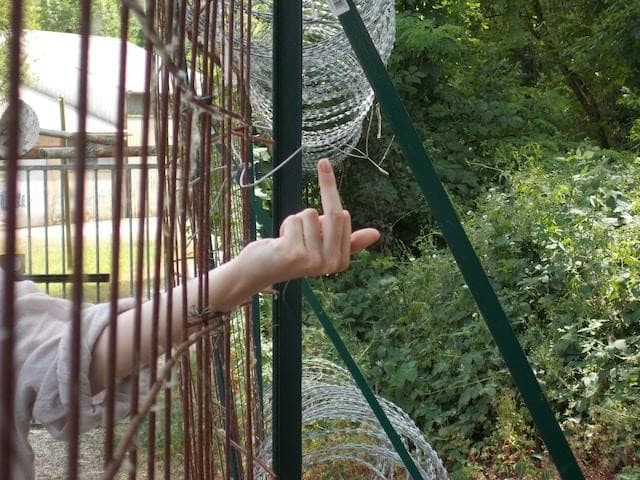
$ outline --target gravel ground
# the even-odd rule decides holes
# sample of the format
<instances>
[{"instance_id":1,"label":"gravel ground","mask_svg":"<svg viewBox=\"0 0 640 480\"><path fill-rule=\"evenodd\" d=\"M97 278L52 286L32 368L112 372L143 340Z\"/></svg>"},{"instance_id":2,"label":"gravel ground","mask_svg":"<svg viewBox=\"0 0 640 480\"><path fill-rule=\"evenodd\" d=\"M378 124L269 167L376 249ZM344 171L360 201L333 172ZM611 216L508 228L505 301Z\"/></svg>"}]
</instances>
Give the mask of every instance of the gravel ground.
<instances>
[{"instance_id":1,"label":"gravel ground","mask_svg":"<svg viewBox=\"0 0 640 480\"><path fill-rule=\"evenodd\" d=\"M30 440L35 456L36 476L37 480L65 479L67 453L65 442L57 441L41 426L33 426L30 432ZM88 480L101 478L103 457L102 452L103 433L99 428L82 435L80 441L80 478Z\"/></svg>"},{"instance_id":2,"label":"gravel ground","mask_svg":"<svg viewBox=\"0 0 640 480\"><path fill-rule=\"evenodd\" d=\"M67 466L67 451L65 442L55 440L42 426L32 426L29 437L35 456L36 480L44 480L65 479ZM84 480L101 479L103 470L103 429L97 428L80 436L79 479ZM171 478L184 478L180 456L175 456L176 460L171 466ZM145 458L139 458L139 466L137 470L137 478L141 480L147 479ZM164 464L160 460L156 464L156 478L161 478L159 472L163 472ZM119 480L128 478L123 466L115 478Z\"/></svg>"}]
</instances>

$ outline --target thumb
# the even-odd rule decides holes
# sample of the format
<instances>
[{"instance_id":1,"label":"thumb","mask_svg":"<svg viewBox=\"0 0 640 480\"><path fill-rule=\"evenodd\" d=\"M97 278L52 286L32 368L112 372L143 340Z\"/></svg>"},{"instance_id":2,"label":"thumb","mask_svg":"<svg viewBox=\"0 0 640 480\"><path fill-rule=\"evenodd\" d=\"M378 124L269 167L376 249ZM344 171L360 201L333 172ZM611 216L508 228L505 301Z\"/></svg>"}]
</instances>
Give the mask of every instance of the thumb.
<instances>
[{"instance_id":1,"label":"thumb","mask_svg":"<svg viewBox=\"0 0 640 480\"><path fill-rule=\"evenodd\" d=\"M292 215L285 218L280 227L280 236L290 242L304 242L302 221L297 215Z\"/></svg>"},{"instance_id":2,"label":"thumb","mask_svg":"<svg viewBox=\"0 0 640 480\"><path fill-rule=\"evenodd\" d=\"M354 254L366 248L377 241L380 237L380 233L377 229L371 228L365 228L356 231L352 233L351 238L351 253Z\"/></svg>"}]
</instances>

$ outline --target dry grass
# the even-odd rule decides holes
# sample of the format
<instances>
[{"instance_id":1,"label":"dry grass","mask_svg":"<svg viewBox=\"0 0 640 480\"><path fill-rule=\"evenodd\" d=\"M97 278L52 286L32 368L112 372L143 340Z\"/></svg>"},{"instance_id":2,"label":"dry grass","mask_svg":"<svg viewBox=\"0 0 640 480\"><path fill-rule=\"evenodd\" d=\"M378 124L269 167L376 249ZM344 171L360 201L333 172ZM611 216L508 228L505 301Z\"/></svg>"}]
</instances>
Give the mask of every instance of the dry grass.
<instances>
[{"instance_id":1,"label":"dry grass","mask_svg":"<svg viewBox=\"0 0 640 480\"><path fill-rule=\"evenodd\" d=\"M17 247L16 252L24 256L25 272L35 274L53 274L70 273L72 269L69 261L68 248L62 225L24 229L16 230ZM83 269L86 273L111 273L113 251L112 230L111 220L95 223L87 223L84 228ZM123 219L120 230L119 276L118 290L121 297L133 296L133 275L138 250L136 246L138 239L138 219ZM151 232L147 231L145 242L143 271L145 286L145 294L149 297L148 278L152 273L152 262L156 254L155 242L148 239L155 238L154 228L156 223L156 219L149 219L148 226ZM107 301L111 287L111 283L84 283L84 298L90 302ZM61 297L71 297L71 284L51 283L41 285L42 289L51 295Z\"/></svg>"}]
</instances>

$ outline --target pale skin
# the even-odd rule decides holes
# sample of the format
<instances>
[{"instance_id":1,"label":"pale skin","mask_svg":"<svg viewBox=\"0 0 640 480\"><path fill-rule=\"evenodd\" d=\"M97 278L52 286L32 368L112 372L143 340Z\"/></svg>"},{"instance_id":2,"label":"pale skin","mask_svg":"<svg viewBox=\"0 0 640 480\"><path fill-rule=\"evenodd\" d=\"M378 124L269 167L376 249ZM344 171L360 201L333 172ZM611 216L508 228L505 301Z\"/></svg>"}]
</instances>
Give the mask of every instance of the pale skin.
<instances>
[{"instance_id":1,"label":"pale skin","mask_svg":"<svg viewBox=\"0 0 640 480\"><path fill-rule=\"evenodd\" d=\"M246 301L250 297L274 284L304 277L324 275L343 271L349 266L351 255L360 251L377 241L380 235L376 229L366 228L352 232L350 213L343 209L330 162L321 159L318 163L318 176L323 212L322 216L314 209L306 209L285 219L281 226L279 238L257 240L249 244L234 259L208 272L209 293L209 310L216 312L227 312ZM118 315L117 320L115 371L117 379L126 378L134 369L134 310L128 310ZM89 375L92 393L97 393L105 389L107 366L110 361L108 350L110 327L106 327L94 345ZM151 361L151 344L153 320L153 304L150 300L142 305L140 358L143 363ZM182 304L183 288L179 286L172 290L173 300L171 342L176 343L183 339ZM167 328L166 292L160 300L161 307L158 324L159 345L164 345ZM187 283L187 305L197 305L199 279L193 279Z\"/></svg>"}]
</instances>

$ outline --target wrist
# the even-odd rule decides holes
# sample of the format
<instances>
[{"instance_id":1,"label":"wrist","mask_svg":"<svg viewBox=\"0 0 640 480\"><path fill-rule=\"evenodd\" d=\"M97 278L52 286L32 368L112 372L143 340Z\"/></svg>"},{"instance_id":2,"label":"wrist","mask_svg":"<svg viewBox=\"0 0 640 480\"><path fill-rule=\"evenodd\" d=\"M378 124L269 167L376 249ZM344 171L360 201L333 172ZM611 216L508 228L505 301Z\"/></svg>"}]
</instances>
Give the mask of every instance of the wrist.
<instances>
[{"instance_id":1,"label":"wrist","mask_svg":"<svg viewBox=\"0 0 640 480\"><path fill-rule=\"evenodd\" d=\"M246 247L238 256L209 272L209 306L213 311L226 313L245 302L253 295L269 284L265 276L252 257L251 252L253 243Z\"/></svg>"}]
</instances>

